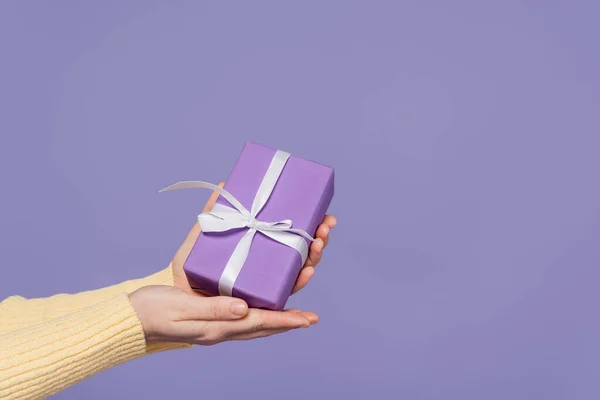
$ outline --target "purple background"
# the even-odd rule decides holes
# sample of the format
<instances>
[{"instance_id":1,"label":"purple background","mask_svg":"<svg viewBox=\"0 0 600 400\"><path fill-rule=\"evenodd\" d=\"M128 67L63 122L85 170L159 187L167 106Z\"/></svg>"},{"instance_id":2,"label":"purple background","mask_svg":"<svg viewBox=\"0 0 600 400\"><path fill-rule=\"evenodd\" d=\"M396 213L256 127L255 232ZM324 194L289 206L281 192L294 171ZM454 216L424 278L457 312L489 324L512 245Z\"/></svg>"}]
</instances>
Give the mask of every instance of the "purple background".
<instances>
[{"instance_id":1,"label":"purple background","mask_svg":"<svg viewBox=\"0 0 600 400\"><path fill-rule=\"evenodd\" d=\"M166 266L207 197L205 193L174 197L156 194L159 189L181 179L202 179L216 182L226 177L244 140L256 140L336 167L336 197L331 209L341 221L312 285L289 304L321 313L319 326L271 339L159 354L114 368L61 393L57 399L162 398L304 399L343 396L347 399L597 399L600 395L599 246L600 224L600 108L599 2L465 1L160 2L156 1L50 2L0 2L0 166L1 198L0 249L3 259L0 295L42 296L95 288L151 273Z\"/></svg>"}]
</instances>

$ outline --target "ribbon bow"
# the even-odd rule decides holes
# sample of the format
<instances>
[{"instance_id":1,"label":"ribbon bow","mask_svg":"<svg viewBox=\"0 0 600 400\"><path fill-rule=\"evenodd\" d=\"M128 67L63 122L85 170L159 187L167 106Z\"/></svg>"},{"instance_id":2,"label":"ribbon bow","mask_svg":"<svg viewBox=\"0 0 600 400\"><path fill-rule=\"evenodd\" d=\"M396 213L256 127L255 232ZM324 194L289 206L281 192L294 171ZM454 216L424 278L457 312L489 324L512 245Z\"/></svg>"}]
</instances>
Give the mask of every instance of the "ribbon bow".
<instances>
[{"instance_id":1,"label":"ribbon bow","mask_svg":"<svg viewBox=\"0 0 600 400\"><path fill-rule=\"evenodd\" d=\"M243 228L248 228L247 232L240 240L229 259L223 271L219 281L219 295L231 296L235 282L248 256L255 233L259 232L278 242L295 249L300 253L303 265L308 255L308 246L306 241L315 241L313 237L303 230L292 228L293 222L288 219L276 222L266 222L255 219L268 200L281 173L290 155L291 154L278 150L274 156L257 192L250 212L228 191L216 185L207 182L197 181L181 181L161 190L160 192L182 189L200 188L209 189L217 192L227 200L233 207L216 203L210 211L201 214L197 217L203 232L221 232Z\"/></svg>"}]
</instances>

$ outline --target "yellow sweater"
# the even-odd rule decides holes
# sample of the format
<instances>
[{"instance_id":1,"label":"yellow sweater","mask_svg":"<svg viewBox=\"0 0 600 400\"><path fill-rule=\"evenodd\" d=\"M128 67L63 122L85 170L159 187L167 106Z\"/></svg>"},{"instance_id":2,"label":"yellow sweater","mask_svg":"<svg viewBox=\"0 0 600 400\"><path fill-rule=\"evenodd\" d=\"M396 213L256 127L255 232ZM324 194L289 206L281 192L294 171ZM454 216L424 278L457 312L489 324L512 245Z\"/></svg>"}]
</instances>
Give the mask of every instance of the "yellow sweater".
<instances>
[{"instance_id":1,"label":"yellow sweater","mask_svg":"<svg viewBox=\"0 0 600 400\"><path fill-rule=\"evenodd\" d=\"M129 294L141 287L151 285L173 285L173 273L170 267L146 278L128 281L102 289L73 294L62 294L40 299L27 299L18 296L10 297L0 303L0 399L38 399L45 398L84 379L118 364L150 353L189 346L184 344L159 343L147 344L141 324L129 300Z\"/></svg>"}]
</instances>

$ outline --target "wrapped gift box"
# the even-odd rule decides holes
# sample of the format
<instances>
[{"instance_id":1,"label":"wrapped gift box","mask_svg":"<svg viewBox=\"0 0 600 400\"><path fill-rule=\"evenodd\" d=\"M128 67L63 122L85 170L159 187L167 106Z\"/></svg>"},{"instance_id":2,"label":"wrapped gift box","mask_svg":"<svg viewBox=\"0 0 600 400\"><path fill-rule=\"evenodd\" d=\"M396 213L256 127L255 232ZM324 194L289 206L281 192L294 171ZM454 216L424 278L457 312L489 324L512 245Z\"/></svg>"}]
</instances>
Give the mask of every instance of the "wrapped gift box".
<instances>
[{"instance_id":1,"label":"wrapped gift box","mask_svg":"<svg viewBox=\"0 0 600 400\"><path fill-rule=\"evenodd\" d=\"M291 220L293 229L301 229L313 237L317 228L323 220L334 194L334 170L330 167L294 156L289 155L264 206L256 216L256 220L268 222ZM254 236L242 266L232 284L231 293L224 293L246 300L250 307L277 310L283 309L290 295L303 264L302 256L298 250L273 239L259 230ZM184 265L184 270L198 291L211 295L224 294L219 283L236 247L248 232L249 226L221 232L201 232ZM274 159L283 152L249 141L244 147L223 188L236 198L247 210L251 210L256 195ZM231 207L230 203L220 194L216 204ZM310 240L302 238L305 243L309 246ZM203 224L200 217L201 229Z\"/></svg>"}]
</instances>

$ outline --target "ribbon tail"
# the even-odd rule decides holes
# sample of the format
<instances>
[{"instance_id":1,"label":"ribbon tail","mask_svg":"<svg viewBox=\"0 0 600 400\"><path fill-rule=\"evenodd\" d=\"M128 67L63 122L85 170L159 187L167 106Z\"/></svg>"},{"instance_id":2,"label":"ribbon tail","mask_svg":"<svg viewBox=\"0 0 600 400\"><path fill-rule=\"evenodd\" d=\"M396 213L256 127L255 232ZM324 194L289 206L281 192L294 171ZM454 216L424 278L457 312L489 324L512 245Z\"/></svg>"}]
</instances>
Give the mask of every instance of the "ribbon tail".
<instances>
[{"instance_id":1,"label":"ribbon tail","mask_svg":"<svg viewBox=\"0 0 600 400\"><path fill-rule=\"evenodd\" d=\"M218 193L222 196L245 217L249 219L250 213L231 193L216 185L207 182L199 181L181 181L160 190L159 193L168 191L184 189L200 189L198 188L208 189L212 190Z\"/></svg>"},{"instance_id":2,"label":"ribbon tail","mask_svg":"<svg viewBox=\"0 0 600 400\"><path fill-rule=\"evenodd\" d=\"M248 256L253 239L257 231L256 229L249 229L239 242L229 259L221 275L218 286L219 294L223 296L232 296L233 288L235 283Z\"/></svg>"}]
</instances>

